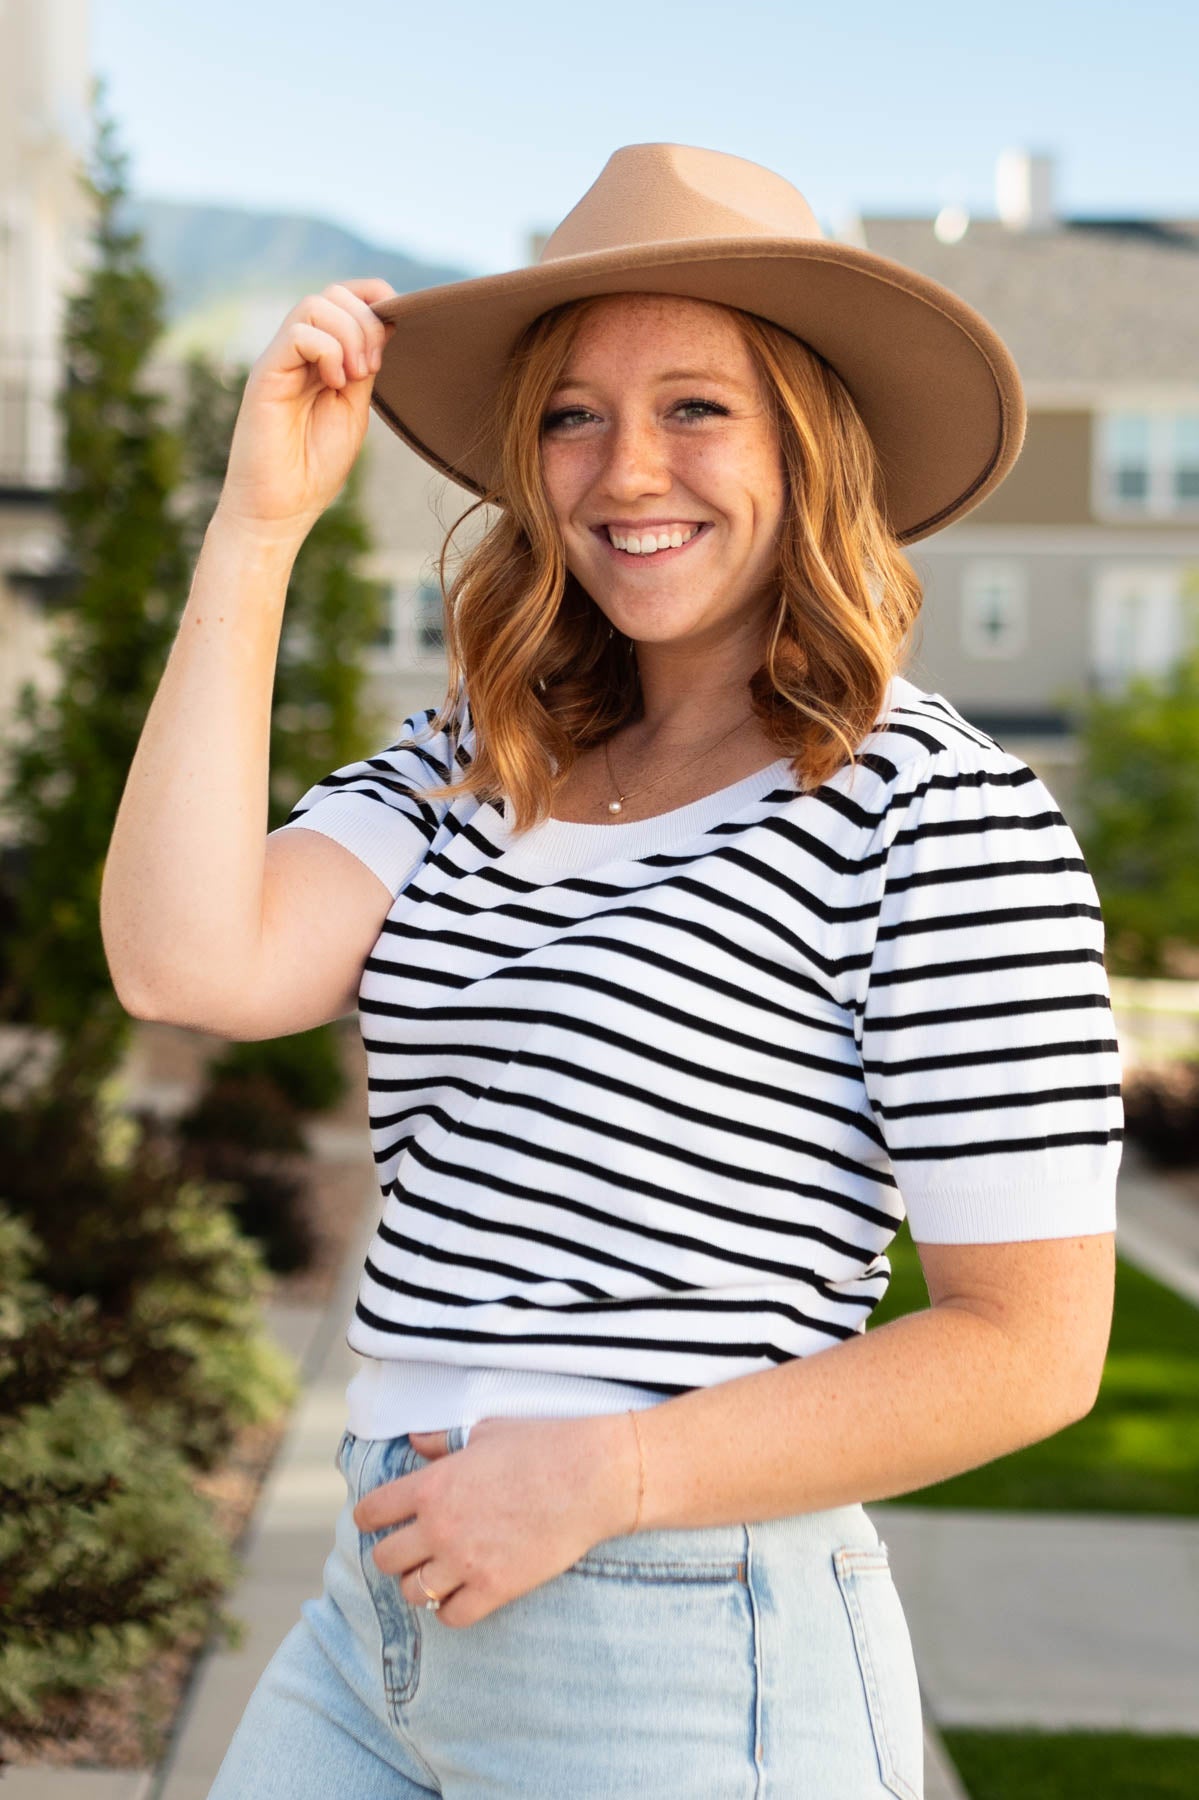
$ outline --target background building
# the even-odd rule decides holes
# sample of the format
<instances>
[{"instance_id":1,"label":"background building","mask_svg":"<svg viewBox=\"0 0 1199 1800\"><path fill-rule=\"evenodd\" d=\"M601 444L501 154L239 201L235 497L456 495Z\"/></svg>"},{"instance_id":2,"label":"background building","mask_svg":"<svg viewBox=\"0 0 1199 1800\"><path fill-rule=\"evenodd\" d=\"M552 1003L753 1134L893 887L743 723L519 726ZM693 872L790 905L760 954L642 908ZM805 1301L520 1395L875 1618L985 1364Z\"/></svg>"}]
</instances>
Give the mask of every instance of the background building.
<instances>
[{"instance_id":1,"label":"background building","mask_svg":"<svg viewBox=\"0 0 1199 1800\"><path fill-rule=\"evenodd\" d=\"M1068 811L1073 759L1069 697L1122 686L1131 671L1165 672L1186 641L1185 584L1199 569L1199 219L1060 218L1054 204L1054 161L1046 154L1008 150L996 162L996 218L973 219L951 207L931 219L863 215L849 221L838 235L942 282L985 315L1012 350L1023 379L1030 413L1024 449L1005 481L975 509L908 553L927 586L922 641L908 671L914 681L942 692L964 713L1039 770Z\"/></svg>"},{"instance_id":2,"label":"background building","mask_svg":"<svg viewBox=\"0 0 1199 1800\"><path fill-rule=\"evenodd\" d=\"M46 657L48 635L40 598L54 578L59 546L52 501L61 479L60 428L53 399L60 383L60 343L66 307L89 257L90 205L76 171L88 158L92 128L87 30L88 0L52 0L44 6L0 5L0 733L11 714L22 680L47 681L53 670Z\"/></svg>"}]
</instances>

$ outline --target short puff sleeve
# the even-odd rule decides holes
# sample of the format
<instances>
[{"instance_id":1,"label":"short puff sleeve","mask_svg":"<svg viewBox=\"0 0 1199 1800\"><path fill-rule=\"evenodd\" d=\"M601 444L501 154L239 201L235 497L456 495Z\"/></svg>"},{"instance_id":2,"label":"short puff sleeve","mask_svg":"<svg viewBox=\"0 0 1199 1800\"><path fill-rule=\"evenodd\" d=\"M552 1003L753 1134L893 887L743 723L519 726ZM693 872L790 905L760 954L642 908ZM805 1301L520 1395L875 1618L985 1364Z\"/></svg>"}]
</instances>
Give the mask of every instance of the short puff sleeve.
<instances>
[{"instance_id":1,"label":"short puff sleeve","mask_svg":"<svg viewBox=\"0 0 1199 1800\"><path fill-rule=\"evenodd\" d=\"M1024 762L992 743L971 750L940 749L901 769L881 822L874 875L879 910L868 926L869 950L859 971L854 1025L867 1093L916 1242L996 1242L1114 1231L1116 1182L1124 1135L1120 1060L1104 959L1104 931L1098 894L1077 841L1045 785Z\"/></svg>"},{"instance_id":2,"label":"short puff sleeve","mask_svg":"<svg viewBox=\"0 0 1199 1800\"><path fill-rule=\"evenodd\" d=\"M281 827L316 830L342 844L370 868L395 896L412 880L430 852L452 801L445 798L421 799L421 789L459 778L470 761L466 751L456 747L464 738L451 727L433 730L436 708L427 708L405 718L398 740L376 753L331 772L302 795Z\"/></svg>"}]
</instances>

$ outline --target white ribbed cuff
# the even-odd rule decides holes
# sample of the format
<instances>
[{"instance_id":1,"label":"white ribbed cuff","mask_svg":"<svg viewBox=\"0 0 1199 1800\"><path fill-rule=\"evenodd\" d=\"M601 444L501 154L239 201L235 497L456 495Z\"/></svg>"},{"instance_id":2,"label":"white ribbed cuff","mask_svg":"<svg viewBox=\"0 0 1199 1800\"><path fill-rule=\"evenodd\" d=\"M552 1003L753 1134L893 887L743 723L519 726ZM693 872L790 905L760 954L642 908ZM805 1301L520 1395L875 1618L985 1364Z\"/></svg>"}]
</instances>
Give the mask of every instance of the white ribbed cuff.
<instances>
[{"instance_id":1,"label":"white ribbed cuff","mask_svg":"<svg viewBox=\"0 0 1199 1800\"><path fill-rule=\"evenodd\" d=\"M1035 1187L989 1187L973 1191L959 1185L936 1192L904 1193L902 1175L899 1180L913 1240L918 1243L988 1243L1070 1237L1110 1232L1116 1230L1116 1172L1114 1168L1100 1177L1063 1185L1045 1184Z\"/></svg>"},{"instance_id":2,"label":"white ribbed cuff","mask_svg":"<svg viewBox=\"0 0 1199 1800\"><path fill-rule=\"evenodd\" d=\"M377 875L395 897L423 860L429 847L426 838L403 814L362 793L348 792L327 796L282 829L302 827L319 832L344 846Z\"/></svg>"}]
</instances>

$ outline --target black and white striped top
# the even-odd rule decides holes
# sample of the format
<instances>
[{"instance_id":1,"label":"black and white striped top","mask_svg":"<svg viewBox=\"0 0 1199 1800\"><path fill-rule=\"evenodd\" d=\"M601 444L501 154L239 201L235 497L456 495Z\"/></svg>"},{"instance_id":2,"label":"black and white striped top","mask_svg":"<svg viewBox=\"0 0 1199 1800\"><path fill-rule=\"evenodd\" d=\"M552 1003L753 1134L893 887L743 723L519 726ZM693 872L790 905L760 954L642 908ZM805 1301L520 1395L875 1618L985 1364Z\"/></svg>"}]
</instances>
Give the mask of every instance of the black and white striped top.
<instances>
[{"instance_id":1,"label":"black and white striped top","mask_svg":"<svg viewBox=\"0 0 1199 1800\"><path fill-rule=\"evenodd\" d=\"M411 790L469 765L473 728L431 734L434 707L409 718L396 745L332 773L302 796L286 824L332 835L371 867L396 896L359 986L372 1142L384 1202L347 1338L362 1356L600 1378L670 1395L805 1356L859 1333L890 1280L887 1248L906 1213L917 1242L995 1242L1113 1231L1124 1112L1097 894L1076 840L1042 781L944 699L898 676L858 762L805 796L783 760L715 795L639 823L583 825L555 820L515 838L509 805L417 800Z\"/></svg>"}]
</instances>

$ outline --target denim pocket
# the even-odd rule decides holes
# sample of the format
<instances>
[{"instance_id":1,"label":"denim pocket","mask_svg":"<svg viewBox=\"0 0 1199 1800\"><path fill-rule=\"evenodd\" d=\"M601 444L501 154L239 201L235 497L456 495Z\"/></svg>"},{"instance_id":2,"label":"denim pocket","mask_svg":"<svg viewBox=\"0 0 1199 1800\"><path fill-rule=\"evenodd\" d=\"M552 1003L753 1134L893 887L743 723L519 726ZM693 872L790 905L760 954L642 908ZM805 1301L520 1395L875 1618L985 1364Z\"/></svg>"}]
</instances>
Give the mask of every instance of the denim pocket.
<instances>
[{"instance_id":1,"label":"denim pocket","mask_svg":"<svg viewBox=\"0 0 1199 1800\"><path fill-rule=\"evenodd\" d=\"M747 1584L747 1565L744 1558L733 1555L703 1555L695 1551L680 1550L681 1531L632 1534L607 1540L582 1555L566 1573L635 1582L699 1585Z\"/></svg>"},{"instance_id":2,"label":"denim pocket","mask_svg":"<svg viewBox=\"0 0 1199 1800\"><path fill-rule=\"evenodd\" d=\"M414 1696L419 1678L421 1643L420 1610L408 1602L400 1590L400 1576L380 1570L372 1554L376 1543L407 1521L395 1520L379 1531L359 1534L361 1568L380 1630L383 1683L388 1710L393 1724L399 1725L399 1707ZM416 1466L417 1458L405 1437L372 1441L360 1473L358 1500L367 1492L399 1478Z\"/></svg>"},{"instance_id":3,"label":"denim pocket","mask_svg":"<svg viewBox=\"0 0 1199 1800\"><path fill-rule=\"evenodd\" d=\"M908 1626L890 1568L886 1545L874 1547L845 1545L833 1551L834 1569L850 1622L883 1784L901 1800L923 1800L923 1729L918 1678Z\"/></svg>"}]
</instances>

